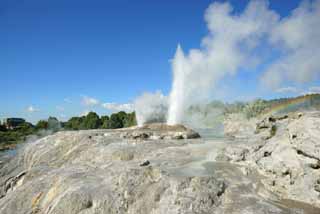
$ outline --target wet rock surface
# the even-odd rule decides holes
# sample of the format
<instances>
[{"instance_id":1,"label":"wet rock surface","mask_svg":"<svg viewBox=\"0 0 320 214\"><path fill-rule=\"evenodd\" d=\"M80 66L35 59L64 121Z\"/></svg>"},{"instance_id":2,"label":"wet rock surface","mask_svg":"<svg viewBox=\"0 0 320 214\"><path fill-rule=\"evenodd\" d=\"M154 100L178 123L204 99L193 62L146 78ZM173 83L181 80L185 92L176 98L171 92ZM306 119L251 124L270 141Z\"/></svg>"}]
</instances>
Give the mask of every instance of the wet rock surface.
<instances>
[{"instance_id":1,"label":"wet rock surface","mask_svg":"<svg viewBox=\"0 0 320 214\"><path fill-rule=\"evenodd\" d=\"M256 123L256 132L250 136L250 143L244 143L227 149L217 157L251 167L258 170L265 178L261 180L269 189L281 198L289 199L299 201L310 204L314 206L320 207L319 181L320 175L320 112L307 112L303 113L294 113L287 115L267 117L260 122Z\"/></svg>"},{"instance_id":2,"label":"wet rock surface","mask_svg":"<svg viewBox=\"0 0 320 214\"><path fill-rule=\"evenodd\" d=\"M188 129L179 125L173 132L172 127L159 127L159 124L145 127L121 130L113 130L65 131L51 135L29 144L19 151L18 155L0 168L0 213L79 213L83 214L98 213L137 213L142 214L156 213L160 214L171 213L197 213L201 214L212 213L319 213L319 209L302 204L284 201L267 188L257 170L246 165L238 164L245 161L252 150L243 153L236 164L228 161L215 161L219 152L226 149L231 143L233 148L240 143L235 141L217 140L164 138L165 139L143 138L124 138L123 133L131 135L136 132L160 133L169 136L174 136L175 132L187 133ZM316 155L302 149L309 155ZM312 167L317 168L317 164Z\"/></svg>"}]
</instances>

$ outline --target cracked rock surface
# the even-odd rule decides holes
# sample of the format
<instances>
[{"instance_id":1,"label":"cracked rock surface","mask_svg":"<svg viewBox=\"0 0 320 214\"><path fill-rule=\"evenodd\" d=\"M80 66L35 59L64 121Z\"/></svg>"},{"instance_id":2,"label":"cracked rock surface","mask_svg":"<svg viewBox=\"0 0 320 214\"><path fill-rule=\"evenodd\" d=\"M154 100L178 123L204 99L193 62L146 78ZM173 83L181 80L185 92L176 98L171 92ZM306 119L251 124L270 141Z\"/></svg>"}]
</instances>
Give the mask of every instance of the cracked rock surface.
<instances>
[{"instance_id":1,"label":"cracked rock surface","mask_svg":"<svg viewBox=\"0 0 320 214\"><path fill-rule=\"evenodd\" d=\"M218 158L224 159L257 169L265 177L262 181L269 189L283 199L290 199L310 204L314 206L320 207L320 127L320 112L305 112L303 113L296 113L274 117L268 117L260 122L256 123L256 133L249 135L250 143L245 143L226 149ZM271 127L275 127L272 135L270 135Z\"/></svg>"},{"instance_id":2,"label":"cracked rock surface","mask_svg":"<svg viewBox=\"0 0 320 214\"><path fill-rule=\"evenodd\" d=\"M226 161L215 161L218 151L226 149L231 143L234 147L240 143L234 141L230 142L224 139L213 139L209 140L198 138L194 139L170 138L131 138L127 135L135 136L137 132L155 136L173 136L190 131L183 127L166 127L159 124L141 128L114 130L63 131L28 144L18 152L16 156L0 168L0 214L21 213L34 214L38 213L59 214L69 213L92 214L112 213L123 214L127 213L134 214L178 214L241 213L246 214L275 213L319 213L317 209L301 203L292 203L281 200L261 182L261 177L256 169ZM250 152L249 149L240 156L239 162L244 162ZM317 154L298 148L307 154L312 155ZM317 164L309 169L317 168Z\"/></svg>"}]
</instances>

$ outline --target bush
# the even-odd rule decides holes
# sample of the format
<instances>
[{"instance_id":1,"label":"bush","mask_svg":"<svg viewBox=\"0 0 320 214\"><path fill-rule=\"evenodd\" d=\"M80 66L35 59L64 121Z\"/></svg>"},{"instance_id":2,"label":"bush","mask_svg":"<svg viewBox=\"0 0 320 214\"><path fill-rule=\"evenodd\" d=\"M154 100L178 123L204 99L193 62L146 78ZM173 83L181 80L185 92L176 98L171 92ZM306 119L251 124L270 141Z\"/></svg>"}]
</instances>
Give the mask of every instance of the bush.
<instances>
[{"instance_id":1,"label":"bush","mask_svg":"<svg viewBox=\"0 0 320 214\"><path fill-rule=\"evenodd\" d=\"M7 131L6 126L2 124L0 124L0 131L4 132Z\"/></svg>"},{"instance_id":2,"label":"bush","mask_svg":"<svg viewBox=\"0 0 320 214\"><path fill-rule=\"evenodd\" d=\"M259 99L256 100L252 102L247 104L244 109L244 112L247 118L250 118L255 117L259 115L265 110L266 110L268 106L267 101Z\"/></svg>"},{"instance_id":3,"label":"bush","mask_svg":"<svg viewBox=\"0 0 320 214\"><path fill-rule=\"evenodd\" d=\"M123 121L124 119L123 114L119 112L120 113L115 113L110 116L109 128L113 129L122 128L124 127Z\"/></svg>"},{"instance_id":4,"label":"bush","mask_svg":"<svg viewBox=\"0 0 320 214\"><path fill-rule=\"evenodd\" d=\"M91 112L87 115L82 117L73 117L67 121L64 125L64 128L71 130L95 129L101 128L104 129L113 129L127 127L133 126L137 124L136 119L135 112L129 113L123 112L125 111L119 111L121 112L111 114L111 116L101 116L101 119L95 112Z\"/></svg>"},{"instance_id":5,"label":"bush","mask_svg":"<svg viewBox=\"0 0 320 214\"><path fill-rule=\"evenodd\" d=\"M34 127L31 123L25 122L21 124L14 130L19 133L21 133L19 134L25 136L33 134L35 132L35 128Z\"/></svg>"},{"instance_id":6,"label":"bush","mask_svg":"<svg viewBox=\"0 0 320 214\"><path fill-rule=\"evenodd\" d=\"M81 124L81 129L96 129L100 128L101 124L101 121L98 115L94 112L91 112L87 114Z\"/></svg>"},{"instance_id":7,"label":"bush","mask_svg":"<svg viewBox=\"0 0 320 214\"><path fill-rule=\"evenodd\" d=\"M272 137L276 135L277 129L276 125L272 125L270 132L270 137Z\"/></svg>"},{"instance_id":8,"label":"bush","mask_svg":"<svg viewBox=\"0 0 320 214\"><path fill-rule=\"evenodd\" d=\"M136 117L135 112L131 112L133 113L126 114L126 116L123 122L123 126L125 127L129 127L137 125Z\"/></svg>"},{"instance_id":9,"label":"bush","mask_svg":"<svg viewBox=\"0 0 320 214\"><path fill-rule=\"evenodd\" d=\"M110 120L109 116L102 116L101 119L101 128L104 129L109 129L110 127Z\"/></svg>"},{"instance_id":10,"label":"bush","mask_svg":"<svg viewBox=\"0 0 320 214\"><path fill-rule=\"evenodd\" d=\"M82 120L83 122L83 117L72 117L72 118L68 120L65 124L65 128L71 130L79 130L81 126Z\"/></svg>"},{"instance_id":11,"label":"bush","mask_svg":"<svg viewBox=\"0 0 320 214\"><path fill-rule=\"evenodd\" d=\"M42 120L38 121L38 123L36 125L36 130L48 129L48 121Z\"/></svg>"}]
</instances>

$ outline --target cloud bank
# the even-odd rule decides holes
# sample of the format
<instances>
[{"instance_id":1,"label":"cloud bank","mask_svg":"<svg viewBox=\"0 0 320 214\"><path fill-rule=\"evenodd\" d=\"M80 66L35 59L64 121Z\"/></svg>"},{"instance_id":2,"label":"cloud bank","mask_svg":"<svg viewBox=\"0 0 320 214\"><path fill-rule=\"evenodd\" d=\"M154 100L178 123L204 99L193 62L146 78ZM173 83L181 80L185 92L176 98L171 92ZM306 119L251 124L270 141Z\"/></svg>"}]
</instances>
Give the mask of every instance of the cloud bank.
<instances>
[{"instance_id":1,"label":"cloud bank","mask_svg":"<svg viewBox=\"0 0 320 214\"><path fill-rule=\"evenodd\" d=\"M296 93L300 90L295 87L289 86L288 87L284 87L276 89L275 92L280 93Z\"/></svg>"},{"instance_id":2,"label":"cloud bank","mask_svg":"<svg viewBox=\"0 0 320 214\"><path fill-rule=\"evenodd\" d=\"M123 104L111 103L104 103L103 102L102 107L111 111L112 112L120 112L118 111L132 112L134 111L134 107L133 104L127 103Z\"/></svg>"},{"instance_id":3,"label":"cloud bank","mask_svg":"<svg viewBox=\"0 0 320 214\"><path fill-rule=\"evenodd\" d=\"M67 98L64 98L64 102L67 103L72 103L71 99Z\"/></svg>"},{"instance_id":4,"label":"cloud bank","mask_svg":"<svg viewBox=\"0 0 320 214\"><path fill-rule=\"evenodd\" d=\"M320 86L312 86L314 87L310 87L309 90L310 91L312 91L316 93L320 93Z\"/></svg>"},{"instance_id":5,"label":"cloud bank","mask_svg":"<svg viewBox=\"0 0 320 214\"><path fill-rule=\"evenodd\" d=\"M271 29L270 42L281 51L281 56L276 61L272 63L261 78L262 82L273 88L278 86L285 81L290 81L300 83L305 83L313 80L319 78L320 72L320 5L320 1L303 1L300 6L293 11L289 17L286 17L279 21L275 27Z\"/></svg>"},{"instance_id":6,"label":"cloud bank","mask_svg":"<svg viewBox=\"0 0 320 214\"><path fill-rule=\"evenodd\" d=\"M27 107L26 111L32 113L41 111L39 109L34 107L35 106L29 105L31 106Z\"/></svg>"},{"instance_id":7,"label":"cloud bank","mask_svg":"<svg viewBox=\"0 0 320 214\"><path fill-rule=\"evenodd\" d=\"M82 96L82 104L86 106L94 106L99 104L100 102L100 101L92 97L84 96Z\"/></svg>"}]
</instances>

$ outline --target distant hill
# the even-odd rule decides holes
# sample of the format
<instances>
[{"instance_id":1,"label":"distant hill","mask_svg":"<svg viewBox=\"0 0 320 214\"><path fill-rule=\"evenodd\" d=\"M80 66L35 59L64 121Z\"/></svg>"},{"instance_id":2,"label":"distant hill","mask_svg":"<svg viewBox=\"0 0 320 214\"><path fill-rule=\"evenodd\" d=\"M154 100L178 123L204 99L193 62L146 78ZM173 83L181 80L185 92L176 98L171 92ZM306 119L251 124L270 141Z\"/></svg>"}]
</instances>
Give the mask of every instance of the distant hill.
<instances>
[{"instance_id":1,"label":"distant hill","mask_svg":"<svg viewBox=\"0 0 320 214\"><path fill-rule=\"evenodd\" d=\"M268 101L267 100L268 107L264 110L263 114L273 114L286 113L295 111L314 110L320 110L320 94L307 94L309 95L305 95L292 98L285 98L275 99Z\"/></svg>"},{"instance_id":2,"label":"distant hill","mask_svg":"<svg viewBox=\"0 0 320 214\"><path fill-rule=\"evenodd\" d=\"M220 101L213 101L207 104L203 104L193 105L188 109L185 123L191 125L195 127L211 127L209 128L220 126L223 120L225 115L236 113L243 114L247 119L254 117L272 114L280 114L298 111L316 110L320 110L320 94L309 94L296 97L288 98L273 99L269 100L257 99L253 101L249 102L244 102L224 103Z\"/></svg>"}]
</instances>

